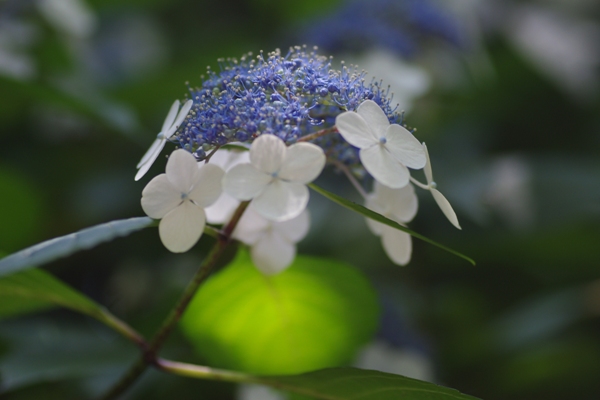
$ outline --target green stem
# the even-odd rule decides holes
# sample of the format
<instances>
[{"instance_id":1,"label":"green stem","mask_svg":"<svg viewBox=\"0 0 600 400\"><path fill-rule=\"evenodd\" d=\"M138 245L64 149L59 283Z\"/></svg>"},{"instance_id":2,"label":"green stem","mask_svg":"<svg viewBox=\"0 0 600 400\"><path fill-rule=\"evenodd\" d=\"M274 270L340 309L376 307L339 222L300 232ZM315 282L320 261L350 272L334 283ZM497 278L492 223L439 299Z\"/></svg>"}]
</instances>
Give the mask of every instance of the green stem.
<instances>
[{"instance_id":1,"label":"green stem","mask_svg":"<svg viewBox=\"0 0 600 400\"><path fill-rule=\"evenodd\" d=\"M148 344L143 336L138 333L131 327L127 324L116 317L106 310L102 310L100 314L96 316L97 319L121 334L133 342L141 348L144 349L146 348Z\"/></svg>"},{"instance_id":2,"label":"green stem","mask_svg":"<svg viewBox=\"0 0 600 400\"><path fill-rule=\"evenodd\" d=\"M156 364L158 369L177 375L201 379L206 379L230 382L239 383L244 383L255 382L257 379L253 376L233 371L215 369L208 367L173 361L158 358Z\"/></svg>"},{"instance_id":3,"label":"green stem","mask_svg":"<svg viewBox=\"0 0 600 400\"><path fill-rule=\"evenodd\" d=\"M129 369L114 386L99 399L108 400L117 398L120 394L124 393L142 374L148 366L153 365L158 366L157 353L175 327L199 287L206 279L215 266L229 244L231 236L241 217L248 206L249 202L242 202L238 207L231 219L219 235L215 244L174 307L164 321L159 329L150 341L143 348L143 354Z\"/></svg>"}]
</instances>

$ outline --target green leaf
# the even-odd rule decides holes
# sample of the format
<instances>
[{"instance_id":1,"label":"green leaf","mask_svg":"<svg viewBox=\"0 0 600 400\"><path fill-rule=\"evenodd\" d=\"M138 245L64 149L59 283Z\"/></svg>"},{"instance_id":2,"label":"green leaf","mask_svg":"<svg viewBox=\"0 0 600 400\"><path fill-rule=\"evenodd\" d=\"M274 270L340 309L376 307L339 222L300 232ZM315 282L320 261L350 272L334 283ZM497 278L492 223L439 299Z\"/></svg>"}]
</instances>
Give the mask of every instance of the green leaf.
<instances>
[{"instance_id":1,"label":"green leaf","mask_svg":"<svg viewBox=\"0 0 600 400\"><path fill-rule=\"evenodd\" d=\"M455 390L430 383L397 375L376 371L351 368L332 368L294 376L283 376L259 378L256 383L264 384L280 390L301 394L316 399L333 400L473 400L477 398L460 393Z\"/></svg>"},{"instance_id":2,"label":"green leaf","mask_svg":"<svg viewBox=\"0 0 600 400\"><path fill-rule=\"evenodd\" d=\"M208 280L193 299L182 319L182 330L199 351L212 365L263 374L297 373L347 363L358 348L369 340L377 327L379 310L376 296L368 281L354 268L343 263L321 258L298 256L290 267L276 276L266 277L255 268L246 251L240 251L234 262Z\"/></svg>"},{"instance_id":3,"label":"green leaf","mask_svg":"<svg viewBox=\"0 0 600 400\"><path fill-rule=\"evenodd\" d=\"M39 266L59 258L68 256L76 252L94 247L100 243L109 241L118 237L124 236L152 225L154 221L148 217L139 217L123 220L119 220L94 226L65 236L59 237L46 241L12 254L0 260L0 277L33 267Z\"/></svg>"},{"instance_id":4,"label":"green leaf","mask_svg":"<svg viewBox=\"0 0 600 400\"><path fill-rule=\"evenodd\" d=\"M82 294L55 278L51 274L39 269L31 269L7 276L0 279L0 318L54 306L62 306L90 316L104 323L134 341L138 339L138 335L104 308Z\"/></svg>"},{"instance_id":5,"label":"green leaf","mask_svg":"<svg viewBox=\"0 0 600 400\"><path fill-rule=\"evenodd\" d=\"M10 391L45 382L54 382L67 380L72 387L75 379L99 379L108 381L102 385L102 389L122 374L124 366L139 355L139 349L124 341L114 340L109 336L100 334L96 326L89 324L72 324L47 318L38 318L34 320L22 319L3 321L0 325L0 339L8 351L2 354L0 361L0 373L2 385L2 398L13 398ZM91 392L87 395L67 398L94 398ZM47 399L43 395L29 398ZM89 385L85 385L86 391L92 389Z\"/></svg>"},{"instance_id":6,"label":"green leaf","mask_svg":"<svg viewBox=\"0 0 600 400\"><path fill-rule=\"evenodd\" d=\"M242 383L252 383L264 385L294 394L293 399L345 400L478 400L474 397L462 394L455 390L430 383L398 375L371 370L363 370L355 368L332 368L314 371L298 375L276 376L255 376L233 371L221 370L195 365L160 359L159 364L161 369L174 374L195 378Z\"/></svg>"},{"instance_id":7,"label":"green leaf","mask_svg":"<svg viewBox=\"0 0 600 400\"><path fill-rule=\"evenodd\" d=\"M309 184L308 186L315 191L332 201L344 207L376 221L407 233L414 237L422 240L468 261L473 265L476 265L475 261L459 252L454 250L405 227L392 220L361 205L355 203L328 191L313 184Z\"/></svg>"}]
</instances>

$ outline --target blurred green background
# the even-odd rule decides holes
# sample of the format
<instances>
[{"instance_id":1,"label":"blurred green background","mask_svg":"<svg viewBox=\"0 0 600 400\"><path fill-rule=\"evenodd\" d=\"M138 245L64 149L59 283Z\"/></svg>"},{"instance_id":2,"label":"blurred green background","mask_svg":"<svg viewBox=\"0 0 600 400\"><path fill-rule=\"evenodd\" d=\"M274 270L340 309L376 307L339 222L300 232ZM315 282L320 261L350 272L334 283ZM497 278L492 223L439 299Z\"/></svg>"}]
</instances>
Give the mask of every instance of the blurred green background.
<instances>
[{"instance_id":1,"label":"blurred green background","mask_svg":"<svg viewBox=\"0 0 600 400\"><path fill-rule=\"evenodd\" d=\"M455 231L428 196L421 196L420 213L409 227L476 259L477 267L422 242L415 241L413 259L407 267L393 266L361 218L311 193L312 232L299 246L299 253L338 259L358 267L376 288L383 310L378 337L354 362L367 368L385 368L449 386L484 399L600 399L600 6L596 1L576 0L489 1L458 0L452 3L431 1L431 6L455 28L436 33L438 18L427 12L370 25L356 21L357 38L321 51L363 66L392 86L420 140L427 142L438 186L454 206L464 230ZM207 65L218 71L217 59L319 41L338 26L326 19L348 4L344 1L190 0L2 0L0 6L0 249L6 255L38 242L110 220L143 215L138 199L149 177L164 171L165 157L161 157L144 180L133 182L136 164L157 133L170 104L186 94L186 82L199 87ZM85 397L111 384L136 356L136 349L100 324L67 311L56 310L0 321L0 397L8 399L60 399ZM209 243L203 242L185 255L173 255L164 249L155 230L148 230L50 264L46 269L102 304L146 335L152 334L196 268ZM253 394L228 384L189 380L149 371L126 399L177 398L251 399ZM180 333L176 333L163 353L174 359L203 363ZM322 186L357 201L358 197L341 177L330 171L320 178ZM372 33L391 24L400 27L389 36L405 34L413 49L408 53ZM396 0L419 9L418 2Z\"/></svg>"}]
</instances>

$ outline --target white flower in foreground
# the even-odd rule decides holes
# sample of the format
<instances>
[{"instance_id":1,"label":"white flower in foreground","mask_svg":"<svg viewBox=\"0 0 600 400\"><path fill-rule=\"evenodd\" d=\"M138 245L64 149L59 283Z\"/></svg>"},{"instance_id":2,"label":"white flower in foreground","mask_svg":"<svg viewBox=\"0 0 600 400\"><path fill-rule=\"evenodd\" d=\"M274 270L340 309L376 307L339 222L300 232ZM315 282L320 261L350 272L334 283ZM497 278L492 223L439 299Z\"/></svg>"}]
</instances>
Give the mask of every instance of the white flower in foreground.
<instances>
[{"instance_id":1,"label":"white flower in foreground","mask_svg":"<svg viewBox=\"0 0 600 400\"><path fill-rule=\"evenodd\" d=\"M273 275L282 271L292 263L296 254L296 243L303 239L308 232L310 222L309 214L306 209L298 216L289 220L281 222L275 222L267 219L249 207L243 215L234 231L233 236L251 247L251 258L257 268L266 275Z\"/></svg>"},{"instance_id":2,"label":"white flower in foreground","mask_svg":"<svg viewBox=\"0 0 600 400\"><path fill-rule=\"evenodd\" d=\"M367 197L365 206L370 209L384 216L401 224L407 223L413 219L416 214L418 207L418 202L413 186L409 184L399 189L393 189L385 186L376 181L374 187L374 192ZM412 243L411 236L405 232L401 231L367 218L367 223L371 231L376 235L381 237L384 249L389 258L395 263L399 265L405 265L410 261L412 250Z\"/></svg>"},{"instance_id":3,"label":"white flower in foreground","mask_svg":"<svg viewBox=\"0 0 600 400\"><path fill-rule=\"evenodd\" d=\"M326 159L322 148L310 143L297 143L287 148L282 139L270 134L262 134L252 144L250 150L250 163L240 164L228 171L223 181L223 190L238 200L245 201L252 199L250 206L263 216L274 221L284 221L298 216L305 208L309 199L309 192L306 184L316 179L324 167Z\"/></svg>"},{"instance_id":4,"label":"white flower in foreground","mask_svg":"<svg viewBox=\"0 0 600 400\"><path fill-rule=\"evenodd\" d=\"M449 202L436 188L436 184L433 180L432 170L429 156L427 148L424 142L423 147L426 157L426 164L424 170L427 181L427 185L425 189L429 190L433 196L436 202L444 214L448 219L456 228L461 229L456 215L452 207Z\"/></svg>"},{"instance_id":5,"label":"white flower in foreground","mask_svg":"<svg viewBox=\"0 0 600 400\"><path fill-rule=\"evenodd\" d=\"M177 99L171 107L169 112L163 124L161 131L146 153L144 155L136 167L138 171L134 179L137 181L145 175L152 165L164 147L167 141L176 131L188 114L193 104L193 100L188 100L179 110L180 103Z\"/></svg>"},{"instance_id":6,"label":"white flower in foreground","mask_svg":"<svg viewBox=\"0 0 600 400\"><path fill-rule=\"evenodd\" d=\"M169 251L176 252L184 252L190 249L200 238L204 229L206 221L204 208L212 204L222 194L221 183L224 173L222 169L213 165L207 165L202 168L198 168L195 158L185 150L179 149L172 153L166 165L166 173L158 175L149 182L142 192L141 204L145 213L152 218L161 220L159 226L159 234L162 242Z\"/></svg>"},{"instance_id":7,"label":"white flower in foreground","mask_svg":"<svg viewBox=\"0 0 600 400\"><path fill-rule=\"evenodd\" d=\"M370 100L366 100L358 107L357 112L345 112L337 116L335 126L344 139L352 145L360 149L359 156L364 167L377 181L391 188L400 188L405 186L409 183L410 174L407 168L419 169L424 167L426 162L423 148L420 143L408 130L397 124L390 124L388 118L378 104Z\"/></svg>"},{"instance_id":8,"label":"white flower in foreground","mask_svg":"<svg viewBox=\"0 0 600 400\"><path fill-rule=\"evenodd\" d=\"M223 224L227 222L233 214L240 202L228 194L223 192L219 198L210 206L205 209L208 223L215 224ZM220 167L226 172L235 166L242 163L249 163L249 151L228 150L222 149L216 152L210 159L208 164L201 162L197 164L201 168L206 165L215 165Z\"/></svg>"}]
</instances>

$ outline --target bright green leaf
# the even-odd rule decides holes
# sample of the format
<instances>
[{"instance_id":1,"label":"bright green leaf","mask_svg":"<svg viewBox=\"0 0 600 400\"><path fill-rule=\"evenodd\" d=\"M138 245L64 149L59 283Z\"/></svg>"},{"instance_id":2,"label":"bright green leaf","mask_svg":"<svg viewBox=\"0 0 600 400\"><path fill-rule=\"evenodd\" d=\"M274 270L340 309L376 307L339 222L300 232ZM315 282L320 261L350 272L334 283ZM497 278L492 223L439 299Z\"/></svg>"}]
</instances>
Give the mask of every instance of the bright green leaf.
<instances>
[{"instance_id":1,"label":"bright green leaf","mask_svg":"<svg viewBox=\"0 0 600 400\"><path fill-rule=\"evenodd\" d=\"M266 277L256 269L246 251L240 251L233 263L209 279L196 295L182 319L184 333L203 355L214 365L250 372L268 374L297 373L345 363L351 359L357 349L370 339L377 326L379 311L376 296L368 281L355 269L347 264L326 259L303 256L298 256L292 266L276 276Z\"/></svg>"},{"instance_id":2,"label":"bright green leaf","mask_svg":"<svg viewBox=\"0 0 600 400\"><path fill-rule=\"evenodd\" d=\"M0 277L26 269L38 266L52 261L58 258L65 257L79 251L91 248L103 242L109 241L119 237L124 236L147 227L153 224L153 220L147 217L139 217L123 220L119 220L94 226L65 236L55 238L38 244L12 254L0 260Z\"/></svg>"},{"instance_id":3,"label":"bright green leaf","mask_svg":"<svg viewBox=\"0 0 600 400\"><path fill-rule=\"evenodd\" d=\"M310 398L328 400L468 400L475 400L475 397L462 394L455 390L419 380L377 371L356 369L357 368L332 368L294 376L267 377L259 378L257 383L261 383L278 389L304 395Z\"/></svg>"},{"instance_id":4,"label":"bright green leaf","mask_svg":"<svg viewBox=\"0 0 600 400\"><path fill-rule=\"evenodd\" d=\"M310 188L332 201L344 207L376 221L407 233L414 237L422 240L464 259L475 265L475 261L472 259L452 249L407 228L390 219L387 218L361 205L357 204L317 186L314 184L309 184Z\"/></svg>"},{"instance_id":5,"label":"bright green leaf","mask_svg":"<svg viewBox=\"0 0 600 400\"><path fill-rule=\"evenodd\" d=\"M95 318L129 338L135 340L139 339L136 333L102 307L84 295L73 289L43 270L37 269L31 269L7 276L0 279L0 318L54 306L62 306Z\"/></svg>"}]
</instances>

